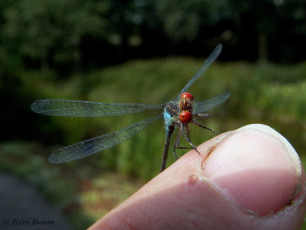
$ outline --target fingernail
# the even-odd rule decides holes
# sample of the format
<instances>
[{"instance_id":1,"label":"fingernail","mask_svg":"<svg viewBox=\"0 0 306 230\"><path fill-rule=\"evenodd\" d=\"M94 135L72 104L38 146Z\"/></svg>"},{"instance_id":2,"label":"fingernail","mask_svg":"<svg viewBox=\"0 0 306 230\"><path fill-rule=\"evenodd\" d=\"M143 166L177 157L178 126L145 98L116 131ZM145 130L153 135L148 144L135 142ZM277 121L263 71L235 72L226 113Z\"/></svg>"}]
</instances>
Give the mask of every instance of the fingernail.
<instances>
[{"instance_id":1,"label":"fingernail","mask_svg":"<svg viewBox=\"0 0 306 230\"><path fill-rule=\"evenodd\" d=\"M221 194L244 210L257 215L262 216L277 212L288 205L294 198L298 192L300 187L302 170L300 160L297 153L288 141L277 132L268 126L255 124L246 126L234 131L218 144L206 159L202 162L203 172L208 180Z\"/></svg>"}]
</instances>

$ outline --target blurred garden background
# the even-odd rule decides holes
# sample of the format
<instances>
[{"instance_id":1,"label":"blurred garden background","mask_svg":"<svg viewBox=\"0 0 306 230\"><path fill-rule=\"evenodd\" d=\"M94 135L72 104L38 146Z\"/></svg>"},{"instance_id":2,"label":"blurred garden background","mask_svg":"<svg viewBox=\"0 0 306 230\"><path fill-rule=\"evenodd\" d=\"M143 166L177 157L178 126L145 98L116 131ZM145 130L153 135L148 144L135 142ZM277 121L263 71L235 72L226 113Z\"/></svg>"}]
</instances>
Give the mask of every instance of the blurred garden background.
<instances>
[{"instance_id":1,"label":"blurred garden background","mask_svg":"<svg viewBox=\"0 0 306 230\"><path fill-rule=\"evenodd\" d=\"M198 69L216 45L222 42L223 51L217 60L190 89L196 99L202 101L224 91L230 91L232 95L228 101L211 111L211 118L203 120L203 124L221 133L252 123L261 123L269 125L285 136L298 152L305 165L306 161L306 15L306 0L261 0L255 1L221 0L217 1L199 0L182 1L146 0L90 0L86 1L40 0L0 0L0 95L1 107L0 172L11 175L34 186L46 201L61 212L70 222L73 229L84 229L125 199L158 173L163 149L165 131L162 121L150 126L130 140L83 160L57 165L48 164L48 156L57 148L120 129L151 116L154 112L147 112L121 117L99 118L75 118L51 117L35 114L30 109L31 103L37 99L54 98L84 100L103 102L131 102L161 104L175 98L182 88ZM199 144L215 135L197 127L191 127L191 137L194 143ZM170 155L168 165L174 162L174 157ZM185 151L177 151L181 156Z\"/></svg>"}]
</instances>

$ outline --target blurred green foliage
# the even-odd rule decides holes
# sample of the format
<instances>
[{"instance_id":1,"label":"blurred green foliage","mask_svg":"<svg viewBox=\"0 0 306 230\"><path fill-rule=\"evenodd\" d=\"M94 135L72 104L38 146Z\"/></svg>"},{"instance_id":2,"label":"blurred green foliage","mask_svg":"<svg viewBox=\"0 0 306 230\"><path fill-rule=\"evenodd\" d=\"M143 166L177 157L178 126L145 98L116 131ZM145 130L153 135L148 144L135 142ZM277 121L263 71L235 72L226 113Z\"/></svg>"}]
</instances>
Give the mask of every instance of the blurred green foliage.
<instances>
[{"instance_id":1,"label":"blurred green foliage","mask_svg":"<svg viewBox=\"0 0 306 230\"><path fill-rule=\"evenodd\" d=\"M53 1L27 0L21 0L8 3L3 10L4 23L3 23L1 36L3 43L3 47L10 51L32 60L39 60L39 66L44 69L50 68L50 65L56 66L66 65L80 62L80 57L79 48L83 37L89 34L95 34L95 36L102 36L106 26L103 17L106 13L107 7L107 0L97 5L90 1L65 1L57 0Z\"/></svg>"},{"instance_id":2,"label":"blurred green foliage","mask_svg":"<svg viewBox=\"0 0 306 230\"><path fill-rule=\"evenodd\" d=\"M172 55L193 55L202 56L210 48L220 42L224 44L230 51L222 57L227 60L272 60L278 62L294 62L303 60L305 56L305 48L304 43L306 36L305 24L306 20L306 0L278 1L272 0L250 1L225 0L219 1L197 0L188 1L140 0L116 1L106 0L100 1L94 0L84 1L78 0L72 1L50 0L17 0L13 1L3 0L0 4L0 52L5 52L10 59L17 59L26 66L31 68L50 69L58 71L62 77L74 70L86 69L120 62L133 58Z\"/></svg>"}]
</instances>

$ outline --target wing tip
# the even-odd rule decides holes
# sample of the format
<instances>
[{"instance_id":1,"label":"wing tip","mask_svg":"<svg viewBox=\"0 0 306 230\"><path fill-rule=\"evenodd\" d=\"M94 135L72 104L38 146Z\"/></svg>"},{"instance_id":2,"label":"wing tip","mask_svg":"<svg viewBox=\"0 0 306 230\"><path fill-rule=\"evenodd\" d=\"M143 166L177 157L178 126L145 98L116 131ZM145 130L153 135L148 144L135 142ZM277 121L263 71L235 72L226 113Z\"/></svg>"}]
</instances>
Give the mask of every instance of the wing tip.
<instances>
[{"instance_id":1,"label":"wing tip","mask_svg":"<svg viewBox=\"0 0 306 230\"><path fill-rule=\"evenodd\" d=\"M64 161L59 160L58 156L59 152L58 150L54 152L49 156L48 160L50 162L48 163L55 164L63 163Z\"/></svg>"},{"instance_id":2,"label":"wing tip","mask_svg":"<svg viewBox=\"0 0 306 230\"><path fill-rule=\"evenodd\" d=\"M223 46L220 42L215 48L213 52L214 54L215 52L215 56L218 57L222 51L223 47Z\"/></svg>"},{"instance_id":3,"label":"wing tip","mask_svg":"<svg viewBox=\"0 0 306 230\"><path fill-rule=\"evenodd\" d=\"M40 108L41 108L42 105L43 107L43 100L35 100L31 105L31 110L36 113L40 113L41 112Z\"/></svg>"},{"instance_id":4,"label":"wing tip","mask_svg":"<svg viewBox=\"0 0 306 230\"><path fill-rule=\"evenodd\" d=\"M217 49L221 51L223 49L223 45L220 43L216 46L216 50Z\"/></svg>"},{"instance_id":5,"label":"wing tip","mask_svg":"<svg viewBox=\"0 0 306 230\"><path fill-rule=\"evenodd\" d=\"M231 92L230 91L226 91L224 92L223 93L223 102L229 99L231 95Z\"/></svg>"}]
</instances>

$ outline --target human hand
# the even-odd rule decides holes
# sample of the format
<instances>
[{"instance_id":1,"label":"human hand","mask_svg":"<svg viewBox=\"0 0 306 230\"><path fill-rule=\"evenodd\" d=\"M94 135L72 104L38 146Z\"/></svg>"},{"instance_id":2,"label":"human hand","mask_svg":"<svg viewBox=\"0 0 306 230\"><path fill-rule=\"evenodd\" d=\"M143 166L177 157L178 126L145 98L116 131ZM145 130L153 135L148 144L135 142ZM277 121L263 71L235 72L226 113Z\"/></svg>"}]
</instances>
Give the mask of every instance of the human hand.
<instances>
[{"instance_id":1,"label":"human hand","mask_svg":"<svg viewBox=\"0 0 306 230\"><path fill-rule=\"evenodd\" d=\"M306 179L303 167L296 152L286 139L270 127L262 125L249 125L237 130L224 133L202 144L197 148L201 155L192 150L183 156L168 168L154 178L123 203L95 223L89 230L106 229L198 229L220 230L224 229L247 230L259 229L264 230L285 229L296 230L301 228L306 210Z\"/></svg>"}]
</instances>

